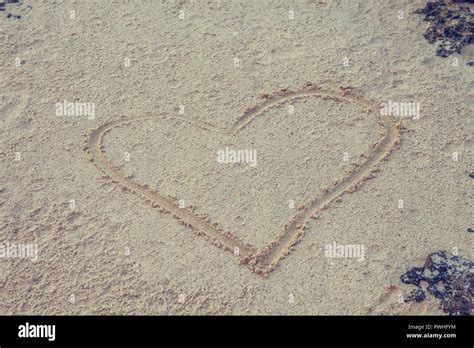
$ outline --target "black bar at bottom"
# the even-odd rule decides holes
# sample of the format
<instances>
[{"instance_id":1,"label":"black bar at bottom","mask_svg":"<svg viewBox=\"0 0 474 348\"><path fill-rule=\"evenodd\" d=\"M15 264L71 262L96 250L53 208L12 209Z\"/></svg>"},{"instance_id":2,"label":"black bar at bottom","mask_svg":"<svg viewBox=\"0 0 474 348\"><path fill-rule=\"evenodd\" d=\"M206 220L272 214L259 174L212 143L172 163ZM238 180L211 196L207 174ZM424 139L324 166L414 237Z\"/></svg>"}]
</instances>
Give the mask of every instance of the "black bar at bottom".
<instances>
[{"instance_id":1,"label":"black bar at bottom","mask_svg":"<svg viewBox=\"0 0 474 348\"><path fill-rule=\"evenodd\" d=\"M172 344L221 344L294 344L354 345L375 344L442 345L472 347L474 342L474 327L472 317L440 317L436 316L390 317L369 316L365 317L347 316L289 316L285 317L271 316L245 316L241 317L229 316L197 317L155 316L10 316L0 316L0 346L4 348L31 345L37 346L78 344L123 345L135 346L149 344L167 345ZM52 326L43 325L54 325L54 340ZM44 337L30 337L40 335Z\"/></svg>"}]
</instances>

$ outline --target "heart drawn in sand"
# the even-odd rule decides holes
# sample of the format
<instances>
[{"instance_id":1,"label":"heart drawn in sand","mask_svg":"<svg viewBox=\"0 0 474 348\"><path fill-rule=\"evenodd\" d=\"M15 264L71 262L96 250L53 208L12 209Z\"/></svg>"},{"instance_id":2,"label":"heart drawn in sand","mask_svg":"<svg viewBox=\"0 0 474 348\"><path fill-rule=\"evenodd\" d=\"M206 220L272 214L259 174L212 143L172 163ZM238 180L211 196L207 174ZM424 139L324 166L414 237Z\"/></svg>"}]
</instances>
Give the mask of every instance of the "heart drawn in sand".
<instances>
[{"instance_id":1,"label":"heart drawn in sand","mask_svg":"<svg viewBox=\"0 0 474 348\"><path fill-rule=\"evenodd\" d=\"M400 142L401 125L389 116L380 116L378 104L353 93L349 87L336 90L323 89L308 82L301 88L294 90L283 89L274 95L266 95L263 102L247 110L230 129L224 130L210 124L183 119L197 127L213 132L224 133L231 136L236 134L255 119L271 109L293 101L310 98L320 98L355 104L374 115L374 121L383 127L382 135L370 148L369 153L363 155L364 160L343 177L339 179L306 202L298 207L297 212L288 221L275 239L259 250L254 246L237 238L234 233L225 230L216 223L210 222L206 214L199 214L189 208L181 208L178 201L150 187L146 184L137 182L122 172L107 158L103 143L104 136L114 128L126 126L133 122L138 122L151 118L122 119L106 123L87 134L85 150L89 158L104 175L104 178L143 199L161 212L170 214L182 224L188 227L196 234L202 236L217 247L229 251L253 272L266 277L304 236L308 220L318 213L326 209L333 203L340 200L343 195L354 192L367 180L374 177L381 163Z\"/></svg>"}]
</instances>

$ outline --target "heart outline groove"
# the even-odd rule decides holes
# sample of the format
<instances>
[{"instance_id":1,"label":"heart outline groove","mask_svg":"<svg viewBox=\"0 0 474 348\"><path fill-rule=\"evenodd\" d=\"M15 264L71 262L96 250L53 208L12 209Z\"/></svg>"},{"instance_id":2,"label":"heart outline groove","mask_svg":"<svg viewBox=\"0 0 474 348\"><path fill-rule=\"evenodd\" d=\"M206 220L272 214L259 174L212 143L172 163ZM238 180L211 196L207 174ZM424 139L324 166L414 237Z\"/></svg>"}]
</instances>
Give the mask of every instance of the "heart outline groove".
<instances>
[{"instance_id":1,"label":"heart outline groove","mask_svg":"<svg viewBox=\"0 0 474 348\"><path fill-rule=\"evenodd\" d=\"M147 185L133 180L120 171L118 167L108 160L102 142L106 134L115 128L128 126L132 122L154 119L157 117L146 117L131 119L122 118L118 120L106 122L86 135L84 150L88 156L88 160L96 166L102 174L102 178L121 186L123 191L130 192L140 197L160 212L170 214L181 224L189 228L196 234L203 237L217 247L229 251L253 272L266 278L295 247L304 236L309 220L317 218L317 214L329 208L333 203L341 201L342 196L356 191L368 180L374 177L379 170L382 162L386 160L393 149L400 145L403 128L400 121L396 121L390 116L381 116L376 113L379 104L358 95L349 87L341 87L337 90L325 89L308 82L300 88L293 90L283 89L272 95L263 95L264 101L246 110L229 129L220 128L206 122L194 121L178 116L164 116L175 119L181 119L197 127L229 136L235 135L259 116L263 115L270 109L294 101L313 97L356 104L361 107L368 113L376 114L378 123L383 129L378 140L370 146L369 152L362 155L364 160L347 173L297 208L297 212L287 221L276 238L259 250L251 244L243 241L211 220L206 214L197 212L191 207L181 208L176 200L163 194Z\"/></svg>"}]
</instances>

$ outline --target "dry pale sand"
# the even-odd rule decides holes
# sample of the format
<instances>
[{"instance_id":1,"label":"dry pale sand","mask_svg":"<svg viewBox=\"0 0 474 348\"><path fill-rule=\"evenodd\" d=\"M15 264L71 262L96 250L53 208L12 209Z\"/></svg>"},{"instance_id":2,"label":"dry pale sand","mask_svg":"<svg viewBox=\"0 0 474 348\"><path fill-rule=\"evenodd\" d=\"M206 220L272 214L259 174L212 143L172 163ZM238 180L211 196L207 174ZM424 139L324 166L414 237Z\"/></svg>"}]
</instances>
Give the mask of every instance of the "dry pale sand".
<instances>
[{"instance_id":1,"label":"dry pale sand","mask_svg":"<svg viewBox=\"0 0 474 348\"><path fill-rule=\"evenodd\" d=\"M0 243L36 244L38 258L7 257L0 259L0 314L443 314L432 296L420 304L406 304L399 300L412 289L400 282L400 276L411 267L422 266L428 254L444 249L474 259L473 234L465 231L474 221L472 178L474 154L473 115L473 67L465 64L474 58L472 46L446 59L435 56L435 48L422 37L427 24L413 12L427 1L117 1L24 1L21 5L7 4L7 10L22 17L17 20L0 12L0 125ZM387 100L420 103L420 118L380 115L379 104ZM256 165L219 163L216 153L227 148L257 151ZM364 257L327 258L325 247L334 244L364 246ZM65 101L94 104L93 115L58 115L56 103Z\"/></svg>"}]
</instances>

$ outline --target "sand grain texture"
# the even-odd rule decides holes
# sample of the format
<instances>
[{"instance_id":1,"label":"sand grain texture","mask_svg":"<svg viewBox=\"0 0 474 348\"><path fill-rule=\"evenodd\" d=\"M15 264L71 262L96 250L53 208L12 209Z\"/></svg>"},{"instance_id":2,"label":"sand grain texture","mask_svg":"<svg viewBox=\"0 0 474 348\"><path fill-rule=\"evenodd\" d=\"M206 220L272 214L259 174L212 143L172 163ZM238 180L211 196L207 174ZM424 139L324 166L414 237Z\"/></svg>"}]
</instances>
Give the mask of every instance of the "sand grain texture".
<instances>
[{"instance_id":1,"label":"sand grain texture","mask_svg":"<svg viewBox=\"0 0 474 348\"><path fill-rule=\"evenodd\" d=\"M410 1L253 1L54 1L25 1L10 9L22 19L0 18L0 227L0 242L37 243L38 261L18 258L0 258L0 313L15 314L444 314L432 298L420 304L400 304L398 298L411 290L399 281L401 275L440 249L473 259L472 222L473 201L472 178L474 154L473 89L472 47L466 46L461 53L441 59L423 37L427 25L413 11L423 5ZM217 164L215 152L226 146L258 150L258 166ZM421 119L379 116L380 101L420 102ZM65 100L95 103L95 118L55 115L55 103ZM332 243L365 245L365 260L325 257L325 246ZM177 206L182 198L187 203L184 209ZM129 152L131 161L124 161L124 152Z\"/></svg>"}]
</instances>

